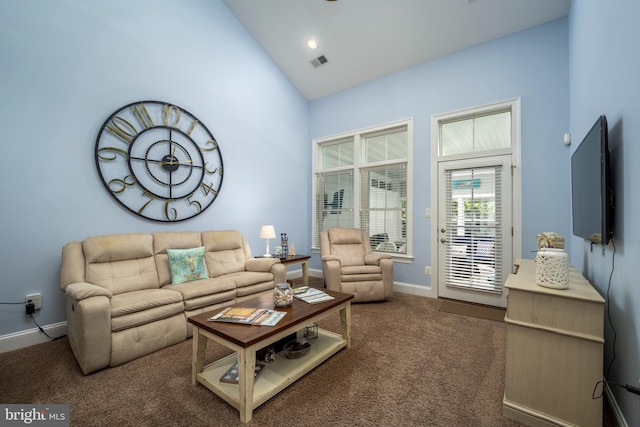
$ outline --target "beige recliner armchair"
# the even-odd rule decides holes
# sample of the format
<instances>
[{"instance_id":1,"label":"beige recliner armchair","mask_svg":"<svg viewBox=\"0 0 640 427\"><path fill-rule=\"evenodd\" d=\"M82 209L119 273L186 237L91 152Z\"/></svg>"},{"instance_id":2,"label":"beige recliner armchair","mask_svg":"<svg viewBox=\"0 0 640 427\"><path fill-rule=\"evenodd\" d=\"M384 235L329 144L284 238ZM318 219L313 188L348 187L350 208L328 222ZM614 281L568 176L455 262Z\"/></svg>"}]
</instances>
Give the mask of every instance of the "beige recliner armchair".
<instances>
[{"instance_id":1,"label":"beige recliner armchair","mask_svg":"<svg viewBox=\"0 0 640 427\"><path fill-rule=\"evenodd\" d=\"M390 255L384 254L372 253L368 236L363 230L335 227L322 232L320 237L321 247L321 256L324 278L327 289L354 294L353 302L378 301L391 298L393 282L393 261Z\"/></svg>"}]
</instances>

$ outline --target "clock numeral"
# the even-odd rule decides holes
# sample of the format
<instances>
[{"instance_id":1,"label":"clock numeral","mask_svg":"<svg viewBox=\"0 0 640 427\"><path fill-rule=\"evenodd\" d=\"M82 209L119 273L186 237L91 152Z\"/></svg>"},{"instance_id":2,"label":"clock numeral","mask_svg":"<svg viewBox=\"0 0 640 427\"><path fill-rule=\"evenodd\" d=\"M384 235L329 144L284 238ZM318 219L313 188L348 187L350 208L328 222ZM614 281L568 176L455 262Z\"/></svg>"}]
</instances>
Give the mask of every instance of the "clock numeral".
<instances>
[{"instance_id":1,"label":"clock numeral","mask_svg":"<svg viewBox=\"0 0 640 427\"><path fill-rule=\"evenodd\" d=\"M168 199L165 203L164 209L165 217L168 221L175 221L177 218L177 212L175 208L171 208L169 207L169 203L173 201L173 199Z\"/></svg>"},{"instance_id":2,"label":"clock numeral","mask_svg":"<svg viewBox=\"0 0 640 427\"><path fill-rule=\"evenodd\" d=\"M205 143L205 147L199 147L202 152L213 151L217 149L218 148L218 144L216 140L214 139L210 139ZM211 145L211 147L208 147L208 145Z\"/></svg>"},{"instance_id":3,"label":"clock numeral","mask_svg":"<svg viewBox=\"0 0 640 427\"><path fill-rule=\"evenodd\" d=\"M193 197L195 193L193 193L186 197L187 200L190 205L194 205L196 206L198 210L198 215L201 211L202 213L202 206L200 202L196 200L191 200L191 197Z\"/></svg>"},{"instance_id":4,"label":"clock numeral","mask_svg":"<svg viewBox=\"0 0 640 427\"><path fill-rule=\"evenodd\" d=\"M155 198L153 194L146 190L145 190L142 196L144 197L146 196L150 198L147 202L143 204L137 212L138 215L141 215L143 211L149 204L155 200Z\"/></svg>"},{"instance_id":5,"label":"clock numeral","mask_svg":"<svg viewBox=\"0 0 640 427\"><path fill-rule=\"evenodd\" d=\"M222 175L223 171L222 172L222 167L217 167L213 169L209 169L207 166L207 164L205 164L204 167L205 172L210 175L213 174L217 173L221 175Z\"/></svg>"},{"instance_id":6,"label":"clock numeral","mask_svg":"<svg viewBox=\"0 0 640 427\"><path fill-rule=\"evenodd\" d=\"M110 124L107 125L107 130L112 134L120 138L124 141L128 143L132 143L135 138L138 134L137 130L131 123L124 119L118 116L114 116L110 121ZM123 124L124 128L121 126Z\"/></svg>"},{"instance_id":7,"label":"clock numeral","mask_svg":"<svg viewBox=\"0 0 640 427\"><path fill-rule=\"evenodd\" d=\"M127 175L124 179L111 179L108 183L109 190L116 194L125 191L127 186L131 186L136 184L136 178L131 175Z\"/></svg>"},{"instance_id":8,"label":"clock numeral","mask_svg":"<svg viewBox=\"0 0 640 427\"><path fill-rule=\"evenodd\" d=\"M117 154L121 155L127 160L129 156L127 151L116 147L103 147L98 150L98 158L102 160L108 161L112 161L117 159ZM114 152L107 155L106 152Z\"/></svg>"},{"instance_id":9,"label":"clock numeral","mask_svg":"<svg viewBox=\"0 0 640 427\"><path fill-rule=\"evenodd\" d=\"M201 186L204 192L205 196L207 196L211 193L212 193L217 196L218 195L218 191L213 187L213 184L208 184L202 181Z\"/></svg>"},{"instance_id":10,"label":"clock numeral","mask_svg":"<svg viewBox=\"0 0 640 427\"><path fill-rule=\"evenodd\" d=\"M137 106L133 106L134 113L145 130L146 129L156 126L155 125L147 110L143 103L140 103L140 108Z\"/></svg>"},{"instance_id":11,"label":"clock numeral","mask_svg":"<svg viewBox=\"0 0 640 427\"><path fill-rule=\"evenodd\" d=\"M197 125L198 124L198 120L194 120L189 128L186 134L190 136L194 129Z\"/></svg>"},{"instance_id":12,"label":"clock numeral","mask_svg":"<svg viewBox=\"0 0 640 427\"><path fill-rule=\"evenodd\" d=\"M180 109L175 106L170 106L166 104L163 107L163 113L164 125L167 126L176 127L181 117L181 113ZM174 115L175 119L171 125L169 125L169 120L172 115Z\"/></svg>"}]
</instances>

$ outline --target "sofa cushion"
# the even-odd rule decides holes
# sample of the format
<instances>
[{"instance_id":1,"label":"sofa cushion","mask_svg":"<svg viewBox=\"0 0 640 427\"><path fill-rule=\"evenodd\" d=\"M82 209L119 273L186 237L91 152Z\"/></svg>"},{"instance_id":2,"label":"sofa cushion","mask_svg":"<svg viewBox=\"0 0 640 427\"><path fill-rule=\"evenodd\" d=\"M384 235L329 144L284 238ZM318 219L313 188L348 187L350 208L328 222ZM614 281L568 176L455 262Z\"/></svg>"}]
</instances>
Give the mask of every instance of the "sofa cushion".
<instances>
[{"instance_id":1,"label":"sofa cushion","mask_svg":"<svg viewBox=\"0 0 640 427\"><path fill-rule=\"evenodd\" d=\"M205 247L205 260L208 272L210 277L216 277L230 273L245 271L245 260L252 257L250 251L243 236L240 232L232 230L227 231L208 231L202 232L202 243Z\"/></svg>"},{"instance_id":2,"label":"sofa cushion","mask_svg":"<svg viewBox=\"0 0 640 427\"><path fill-rule=\"evenodd\" d=\"M191 281L204 279L208 277L205 269L204 258L204 246L186 249L166 249L169 262L172 284L178 284Z\"/></svg>"},{"instance_id":3,"label":"sofa cushion","mask_svg":"<svg viewBox=\"0 0 640 427\"><path fill-rule=\"evenodd\" d=\"M111 301L112 332L152 322L158 320L167 318L184 311L184 306L182 296L179 292L166 289L155 289L151 290L145 290L135 291L114 295Z\"/></svg>"},{"instance_id":4,"label":"sofa cushion","mask_svg":"<svg viewBox=\"0 0 640 427\"><path fill-rule=\"evenodd\" d=\"M88 237L83 242L83 248L87 263L102 263L144 258L148 257L153 255L153 250L152 235L144 233L126 233L101 236Z\"/></svg>"},{"instance_id":5,"label":"sofa cushion","mask_svg":"<svg viewBox=\"0 0 640 427\"><path fill-rule=\"evenodd\" d=\"M86 268L87 282L105 288L114 295L135 290L159 288L157 274L153 257L142 259L128 260L106 263L88 264Z\"/></svg>"},{"instance_id":6,"label":"sofa cushion","mask_svg":"<svg viewBox=\"0 0 640 427\"><path fill-rule=\"evenodd\" d=\"M86 266L86 281L109 290L114 295L135 290L159 288L158 277L154 260L152 238L150 234L136 233L91 237L86 238L83 243Z\"/></svg>"},{"instance_id":7,"label":"sofa cushion","mask_svg":"<svg viewBox=\"0 0 640 427\"><path fill-rule=\"evenodd\" d=\"M360 265L358 266L345 266L341 267L340 271L342 275L366 274L381 274L381 268L377 265Z\"/></svg>"},{"instance_id":8,"label":"sofa cushion","mask_svg":"<svg viewBox=\"0 0 640 427\"><path fill-rule=\"evenodd\" d=\"M271 273L261 272L250 272L245 271L241 272L230 273L225 275L219 278L222 279L232 281L237 288L242 288L253 285L266 282L270 282L274 287L273 280L273 276Z\"/></svg>"},{"instance_id":9,"label":"sofa cushion","mask_svg":"<svg viewBox=\"0 0 640 427\"><path fill-rule=\"evenodd\" d=\"M377 265L362 265L360 266L345 266L340 268L341 278L341 282L370 282L382 280L381 268Z\"/></svg>"},{"instance_id":10,"label":"sofa cushion","mask_svg":"<svg viewBox=\"0 0 640 427\"><path fill-rule=\"evenodd\" d=\"M231 291L235 291L236 287L235 282L231 280L226 280L218 278L207 278L209 279L197 280L174 285L168 285L162 288L165 289L169 289L181 292L184 302L205 296Z\"/></svg>"},{"instance_id":11,"label":"sofa cushion","mask_svg":"<svg viewBox=\"0 0 640 427\"><path fill-rule=\"evenodd\" d=\"M114 330L111 334L111 357L110 366L116 366L126 362L183 341L187 338L187 326L183 312L158 321L147 323L134 328L129 328L118 331Z\"/></svg>"},{"instance_id":12,"label":"sofa cushion","mask_svg":"<svg viewBox=\"0 0 640 427\"><path fill-rule=\"evenodd\" d=\"M341 261L341 265L346 266L357 266L365 264L365 252L363 244L346 244L334 245L332 242L331 254L338 256Z\"/></svg>"},{"instance_id":13,"label":"sofa cushion","mask_svg":"<svg viewBox=\"0 0 640 427\"><path fill-rule=\"evenodd\" d=\"M200 232L188 231L180 231L178 232L156 232L152 233L153 239L153 251L155 255L156 265L160 287L164 286L171 283L171 279L169 263L166 249L170 248L175 249L184 249L203 246Z\"/></svg>"},{"instance_id":14,"label":"sofa cushion","mask_svg":"<svg viewBox=\"0 0 640 427\"><path fill-rule=\"evenodd\" d=\"M328 234L330 245L330 254L335 255L339 257L343 266L361 265L365 263L366 247L365 248L364 233L360 230L356 229L334 228L328 229Z\"/></svg>"}]
</instances>

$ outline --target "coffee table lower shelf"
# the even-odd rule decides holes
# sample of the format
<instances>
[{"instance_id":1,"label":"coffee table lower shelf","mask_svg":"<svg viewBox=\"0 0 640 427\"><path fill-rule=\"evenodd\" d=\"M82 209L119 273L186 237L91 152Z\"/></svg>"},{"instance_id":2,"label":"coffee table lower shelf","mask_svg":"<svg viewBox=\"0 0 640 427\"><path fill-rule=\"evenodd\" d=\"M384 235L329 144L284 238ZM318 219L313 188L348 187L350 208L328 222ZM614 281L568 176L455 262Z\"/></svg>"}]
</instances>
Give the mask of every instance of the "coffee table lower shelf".
<instances>
[{"instance_id":1,"label":"coffee table lower shelf","mask_svg":"<svg viewBox=\"0 0 640 427\"><path fill-rule=\"evenodd\" d=\"M272 363L265 366L263 370L255 379L254 384L252 410L261 405L339 351L347 346L347 340L341 335L318 328L318 338L307 355L298 359L287 359L282 352L277 354L276 360ZM202 372L197 374L197 382L203 385L235 408L241 411L239 385L221 382L220 378L237 360L237 352L224 358L205 366Z\"/></svg>"}]
</instances>

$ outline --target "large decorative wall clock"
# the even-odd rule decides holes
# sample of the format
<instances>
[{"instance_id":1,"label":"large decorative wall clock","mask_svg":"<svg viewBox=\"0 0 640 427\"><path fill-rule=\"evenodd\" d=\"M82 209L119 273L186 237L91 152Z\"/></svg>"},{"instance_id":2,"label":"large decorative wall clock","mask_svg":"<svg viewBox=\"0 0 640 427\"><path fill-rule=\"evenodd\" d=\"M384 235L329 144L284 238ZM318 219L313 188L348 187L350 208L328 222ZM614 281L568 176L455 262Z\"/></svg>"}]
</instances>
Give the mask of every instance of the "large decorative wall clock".
<instances>
[{"instance_id":1,"label":"large decorative wall clock","mask_svg":"<svg viewBox=\"0 0 640 427\"><path fill-rule=\"evenodd\" d=\"M140 216L151 220L168 222L185 220L197 216L209 207L219 194L223 179L223 162L219 146L211 132L193 115L180 107L161 101L141 101L124 106L109 116L98 133L95 148L95 160L100 177L105 187L114 199L127 209Z\"/></svg>"}]
</instances>

